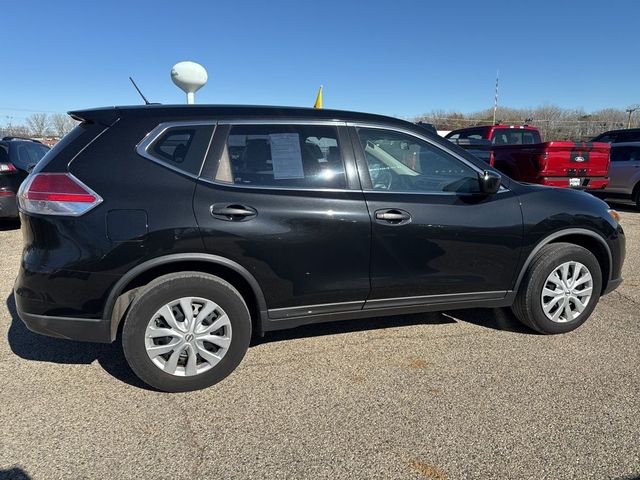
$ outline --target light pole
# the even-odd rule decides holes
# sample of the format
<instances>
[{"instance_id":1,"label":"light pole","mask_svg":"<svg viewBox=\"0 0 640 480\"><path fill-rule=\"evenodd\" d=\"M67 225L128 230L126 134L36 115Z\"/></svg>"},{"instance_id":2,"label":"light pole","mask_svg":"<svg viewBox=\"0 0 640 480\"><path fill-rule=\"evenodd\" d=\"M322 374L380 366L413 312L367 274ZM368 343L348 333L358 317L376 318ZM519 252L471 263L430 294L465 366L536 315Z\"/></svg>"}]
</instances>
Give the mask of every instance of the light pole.
<instances>
[{"instance_id":1,"label":"light pole","mask_svg":"<svg viewBox=\"0 0 640 480\"><path fill-rule=\"evenodd\" d=\"M635 111L640 109L640 105L638 105L636 104L629 107L625 110L628 114L628 120L627 127L628 129L631 128L631 117L633 113Z\"/></svg>"}]
</instances>

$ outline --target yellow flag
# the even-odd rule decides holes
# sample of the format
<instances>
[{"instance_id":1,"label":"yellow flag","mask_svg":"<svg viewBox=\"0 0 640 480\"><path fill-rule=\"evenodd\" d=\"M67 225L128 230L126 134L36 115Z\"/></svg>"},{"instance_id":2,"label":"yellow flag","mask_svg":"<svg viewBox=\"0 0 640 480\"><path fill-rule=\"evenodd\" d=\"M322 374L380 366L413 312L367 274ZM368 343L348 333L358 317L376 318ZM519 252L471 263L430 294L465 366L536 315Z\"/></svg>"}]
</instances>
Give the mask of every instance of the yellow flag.
<instances>
[{"instance_id":1,"label":"yellow flag","mask_svg":"<svg viewBox=\"0 0 640 480\"><path fill-rule=\"evenodd\" d=\"M318 92L314 105L314 109L315 108L321 109L323 106L323 101L322 97L323 91L323 86L321 85Z\"/></svg>"}]
</instances>

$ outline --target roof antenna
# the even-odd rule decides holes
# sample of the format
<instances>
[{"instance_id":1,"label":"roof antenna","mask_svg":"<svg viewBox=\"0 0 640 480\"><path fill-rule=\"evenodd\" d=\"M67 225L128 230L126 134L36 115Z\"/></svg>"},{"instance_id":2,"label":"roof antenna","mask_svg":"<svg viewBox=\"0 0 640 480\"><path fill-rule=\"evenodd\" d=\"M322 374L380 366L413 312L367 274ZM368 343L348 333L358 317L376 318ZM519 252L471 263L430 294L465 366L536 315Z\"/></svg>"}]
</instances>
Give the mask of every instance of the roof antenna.
<instances>
[{"instance_id":1,"label":"roof antenna","mask_svg":"<svg viewBox=\"0 0 640 480\"><path fill-rule=\"evenodd\" d=\"M135 82L131 76L129 78L134 87L142 98L145 104L146 105L150 105L150 103L140 90Z\"/></svg>"}]
</instances>

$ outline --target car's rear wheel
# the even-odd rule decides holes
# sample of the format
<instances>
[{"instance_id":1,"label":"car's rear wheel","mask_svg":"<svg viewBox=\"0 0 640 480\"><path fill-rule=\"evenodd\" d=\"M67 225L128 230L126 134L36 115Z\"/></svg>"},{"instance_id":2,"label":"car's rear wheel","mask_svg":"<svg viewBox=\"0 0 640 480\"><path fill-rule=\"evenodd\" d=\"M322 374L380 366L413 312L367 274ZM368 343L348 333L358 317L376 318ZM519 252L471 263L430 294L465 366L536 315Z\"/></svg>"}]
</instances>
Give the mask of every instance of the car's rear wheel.
<instances>
[{"instance_id":1,"label":"car's rear wheel","mask_svg":"<svg viewBox=\"0 0 640 480\"><path fill-rule=\"evenodd\" d=\"M159 390L174 392L202 389L221 381L235 369L246 353L251 335L251 323L249 311L241 295L231 284L215 276L198 272L181 272L160 277L142 289L135 298L125 319L122 337L125 356L132 369L141 380Z\"/></svg>"},{"instance_id":2,"label":"car's rear wheel","mask_svg":"<svg viewBox=\"0 0 640 480\"><path fill-rule=\"evenodd\" d=\"M593 311L598 301L602 286L602 279L600 266L595 256L585 248L563 242L544 246L533 259L524 277L512 309L517 318L524 324L540 333L549 334L565 333L575 329L585 322Z\"/></svg>"},{"instance_id":3,"label":"car's rear wheel","mask_svg":"<svg viewBox=\"0 0 640 480\"><path fill-rule=\"evenodd\" d=\"M635 203L637 211L638 210L640 210L640 184L635 187L634 192L633 199Z\"/></svg>"}]
</instances>

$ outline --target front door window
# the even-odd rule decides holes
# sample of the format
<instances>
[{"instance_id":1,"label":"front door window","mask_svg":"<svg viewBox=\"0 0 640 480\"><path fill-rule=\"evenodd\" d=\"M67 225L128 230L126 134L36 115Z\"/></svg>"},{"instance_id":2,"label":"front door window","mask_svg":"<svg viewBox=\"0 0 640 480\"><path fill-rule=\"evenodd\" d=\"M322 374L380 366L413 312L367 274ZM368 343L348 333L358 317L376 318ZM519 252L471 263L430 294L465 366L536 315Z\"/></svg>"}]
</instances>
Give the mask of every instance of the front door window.
<instances>
[{"instance_id":1,"label":"front door window","mask_svg":"<svg viewBox=\"0 0 640 480\"><path fill-rule=\"evenodd\" d=\"M374 190L395 192L436 193L448 192L465 193L479 193L478 175L475 170L443 150L427 142L403 133L380 129L360 128L358 134L365 156L372 184Z\"/></svg>"}]
</instances>

